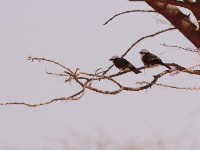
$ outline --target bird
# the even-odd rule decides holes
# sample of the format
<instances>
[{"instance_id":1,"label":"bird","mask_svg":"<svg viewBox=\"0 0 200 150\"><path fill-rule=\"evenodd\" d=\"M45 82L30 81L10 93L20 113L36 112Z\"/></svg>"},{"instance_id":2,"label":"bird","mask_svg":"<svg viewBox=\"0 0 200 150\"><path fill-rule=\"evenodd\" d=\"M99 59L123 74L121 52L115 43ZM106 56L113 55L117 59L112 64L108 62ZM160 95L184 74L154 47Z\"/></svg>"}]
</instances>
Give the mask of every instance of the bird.
<instances>
[{"instance_id":1,"label":"bird","mask_svg":"<svg viewBox=\"0 0 200 150\"><path fill-rule=\"evenodd\" d=\"M136 68L135 69L135 65L134 67L130 62L123 58L121 58L117 56L113 56L113 57L109 59L109 60L113 62L113 63L119 70L123 71L127 71L131 70L132 71L136 74L138 74L142 72Z\"/></svg>"},{"instance_id":2,"label":"bird","mask_svg":"<svg viewBox=\"0 0 200 150\"><path fill-rule=\"evenodd\" d=\"M148 67L152 68L160 65L164 66L169 69L171 69L171 67L170 67L164 63L162 61L159 57L151 53L147 50L145 49L143 49L139 52L141 55L142 62L143 62L145 67Z\"/></svg>"}]
</instances>

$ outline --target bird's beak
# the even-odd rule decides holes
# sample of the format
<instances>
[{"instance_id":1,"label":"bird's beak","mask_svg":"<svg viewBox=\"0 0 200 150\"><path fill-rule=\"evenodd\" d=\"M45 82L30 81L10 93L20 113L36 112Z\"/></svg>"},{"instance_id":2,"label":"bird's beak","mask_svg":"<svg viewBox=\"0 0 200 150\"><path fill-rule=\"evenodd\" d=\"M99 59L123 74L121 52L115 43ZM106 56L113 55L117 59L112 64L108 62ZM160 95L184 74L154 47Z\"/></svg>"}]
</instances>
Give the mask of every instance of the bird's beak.
<instances>
[{"instance_id":1,"label":"bird's beak","mask_svg":"<svg viewBox=\"0 0 200 150\"><path fill-rule=\"evenodd\" d=\"M138 52L141 54L142 54L142 52Z\"/></svg>"},{"instance_id":2,"label":"bird's beak","mask_svg":"<svg viewBox=\"0 0 200 150\"><path fill-rule=\"evenodd\" d=\"M112 61L112 59L109 59L109 61Z\"/></svg>"}]
</instances>

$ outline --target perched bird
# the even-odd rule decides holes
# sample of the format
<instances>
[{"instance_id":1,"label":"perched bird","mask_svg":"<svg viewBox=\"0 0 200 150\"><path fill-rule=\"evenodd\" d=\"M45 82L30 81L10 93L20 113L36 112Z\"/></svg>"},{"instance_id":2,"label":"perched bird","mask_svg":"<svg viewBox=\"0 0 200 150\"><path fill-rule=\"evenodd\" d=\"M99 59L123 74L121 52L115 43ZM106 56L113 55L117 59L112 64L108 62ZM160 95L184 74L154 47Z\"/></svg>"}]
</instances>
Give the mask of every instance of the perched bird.
<instances>
[{"instance_id":1,"label":"perched bird","mask_svg":"<svg viewBox=\"0 0 200 150\"><path fill-rule=\"evenodd\" d=\"M118 56L113 56L113 57L109 59L109 60L113 62L116 67L120 70L125 71L131 70L132 71L136 74L141 73L141 71L134 67L130 62L123 58L119 58Z\"/></svg>"},{"instance_id":2,"label":"perched bird","mask_svg":"<svg viewBox=\"0 0 200 150\"><path fill-rule=\"evenodd\" d=\"M146 67L150 67L152 68L160 65L164 66L169 69L171 69L171 67L170 67L164 63L162 61L159 57L149 52L148 50L144 49L142 50L140 51L142 52L138 52L141 54L141 58L143 62Z\"/></svg>"}]
</instances>

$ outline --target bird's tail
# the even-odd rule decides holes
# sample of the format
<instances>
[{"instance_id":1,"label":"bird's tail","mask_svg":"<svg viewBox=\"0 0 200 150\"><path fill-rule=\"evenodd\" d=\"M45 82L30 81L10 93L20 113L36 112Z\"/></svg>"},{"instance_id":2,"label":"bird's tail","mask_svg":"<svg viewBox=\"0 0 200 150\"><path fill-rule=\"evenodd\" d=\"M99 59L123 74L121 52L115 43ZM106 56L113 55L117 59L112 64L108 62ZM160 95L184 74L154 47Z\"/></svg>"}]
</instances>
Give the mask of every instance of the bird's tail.
<instances>
[{"instance_id":1,"label":"bird's tail","mask_svg":"<svg viewBox=\"0 0 200 150\"><path fill-rule=\"evenodd\" d=\"M138 74L142 72L136 68L132 68L131 70L136 74Z\"/></svg>"},{"instance_id":2,"label":"bird's tail","mask_svg":"<svg viewBox=\"0 0 200 150\"><path fill-rule=\"evenodd\" d=\"M162 65L169 69L171 69L171 67L170 67L164 63L162 63Z\"/></svg>"}]
</instances>

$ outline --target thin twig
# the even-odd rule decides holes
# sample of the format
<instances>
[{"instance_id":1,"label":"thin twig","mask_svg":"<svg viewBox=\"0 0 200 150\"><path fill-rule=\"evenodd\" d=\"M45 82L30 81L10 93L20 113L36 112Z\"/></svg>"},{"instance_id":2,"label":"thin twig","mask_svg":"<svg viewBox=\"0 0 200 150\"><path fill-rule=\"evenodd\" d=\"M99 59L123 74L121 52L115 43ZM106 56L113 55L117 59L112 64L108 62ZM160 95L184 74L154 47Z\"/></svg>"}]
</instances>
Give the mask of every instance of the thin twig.
<instances>
[{"instance_id":1,"label":"thin twig","mask_svg":"<svg viewBox=\"0 0 200 150\"><path fill-rule=\"evenodd\" d=\"M172 48L176 48L188 51L193 52L198 52L198 49L193 48L195 49L190 48L186 48L179 46L172 45L168 45L164 43L160 45L162 45L163 46Z\"/></svg>"},{"instance_id":2,"label":"thin twig","mask_svg":"<svg viewBox=\"0 0 200 150\"><path fill-rule=\"evenodd\" d=\"M170 88L182 90L190 90L195 91L196 89L196 91L200 90L200 86L199 88L193 87L181 87L170 85L158 83L154 83L154 85L159 86L165 87L166 88ZM143 81L135 83L141 85L143 84L147 84L148 86L149 82Z\"/></svg>"},{"instance_id":3,"label":"thin twig","mask_svg":"<svg viewBox=\"0 0 200 150\"><path fill-rule=\"evenodd\" d=\"M112 17L106 21L103 25L105 25L109 23L111 21L118 16L125 14L136 12L149 12L147 13L152 12L156 13L156 11L154 10L128 10L130 11L125 11L117 14Z\"/></svg>"}]
</instances>

